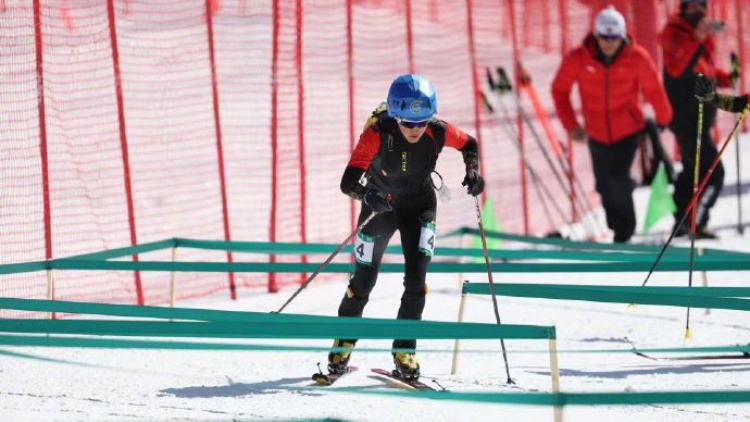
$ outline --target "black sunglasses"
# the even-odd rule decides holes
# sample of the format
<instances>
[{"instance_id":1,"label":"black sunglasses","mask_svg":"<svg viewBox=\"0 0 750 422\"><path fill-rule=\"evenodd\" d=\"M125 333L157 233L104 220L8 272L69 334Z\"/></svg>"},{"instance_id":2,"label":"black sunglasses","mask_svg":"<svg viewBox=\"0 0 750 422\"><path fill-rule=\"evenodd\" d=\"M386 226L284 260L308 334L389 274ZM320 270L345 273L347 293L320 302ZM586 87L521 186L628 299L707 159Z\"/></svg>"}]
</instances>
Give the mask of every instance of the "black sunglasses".
<instances>
[{"instance_id":1,"label":"black sunglasses","mask_svg":"<svg viewBox=\"0 0 750 422\"><path fill-rule=\"evenodd\" d=\"M429 121L414 122L404 121L399 121L399 124L402 126L410 129L415 128L421 128L426 127L429 122Z\"/></svg>"},{"instance_id":2,"label":"black sunglasses","mask_svg":"<svg viewBox=\"0 0 750 422\"><path fill-rule=\"evenodd\" d=\"M623 38L619 35L607 34L597 34L596 37L602 39L610 41L617 40Z\"/></svg>"}]
</instances>

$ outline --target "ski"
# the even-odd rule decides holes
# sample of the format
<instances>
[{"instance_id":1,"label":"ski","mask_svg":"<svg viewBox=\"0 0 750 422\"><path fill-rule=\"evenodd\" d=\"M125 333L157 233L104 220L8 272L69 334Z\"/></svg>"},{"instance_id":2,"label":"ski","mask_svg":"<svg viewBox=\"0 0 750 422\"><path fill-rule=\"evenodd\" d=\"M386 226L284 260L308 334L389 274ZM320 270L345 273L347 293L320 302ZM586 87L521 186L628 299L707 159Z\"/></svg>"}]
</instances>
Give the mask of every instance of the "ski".
<instances>
[{"instance_id":1,"label":"ski","mask_svg":"<svg viewBox=\"0 0 750 422\"><path fill-rule=\"evenodd\" d=\"M333 384L338 380L344 376L358 370L358 368L353 366L347 366L347 372L340 374L324 374L319 367L319 372L312 375L312 379L316 385L323 386L329 386Z\"/></svg>"},{"instance_id":2,"label":"ski","mask_svg":"<svg viewBox=\"0 0 750 422\"><path fill-rule=\"evenodd\" d=\"M654 361L660 361L664 362L671 361L681 361L704 360L737 360L750 359L750 352L740 352L733 354L696 354L684 356L672 356L658 357L641 351L636 347L635 343L626 337L623 339L631 345L631 352L640 357Z\"/></svg>"},{"instance_id":3,"label":"ski","mask_svg":"<svg viewBox=\"0 0 750 422\"><path fill-rule=\"evenodd\" d=\"M418 380L407 380L393 373L395 372L379 368L372 368L371 371L376 374L378 378L395 387L413 391L430 391L434 392L438 391L448 391L441 386L441 390L439 390Z\"/></svg>"},{"instance_id":4,"label":"ski","mask_svg":"<svg viewBox=\"0 0 750 422\"><path fill-rule=\"evenodd\" d=\"M728 354L704 355L678 356L671 356L659 357L647 354L634 349L632 350L636 355L650 360L666 362L669 361L686 361L701 360L705 361L716 360L743 360L750 359L750 353L745 353L726 355Z\"/></svg>"}]
</instances>

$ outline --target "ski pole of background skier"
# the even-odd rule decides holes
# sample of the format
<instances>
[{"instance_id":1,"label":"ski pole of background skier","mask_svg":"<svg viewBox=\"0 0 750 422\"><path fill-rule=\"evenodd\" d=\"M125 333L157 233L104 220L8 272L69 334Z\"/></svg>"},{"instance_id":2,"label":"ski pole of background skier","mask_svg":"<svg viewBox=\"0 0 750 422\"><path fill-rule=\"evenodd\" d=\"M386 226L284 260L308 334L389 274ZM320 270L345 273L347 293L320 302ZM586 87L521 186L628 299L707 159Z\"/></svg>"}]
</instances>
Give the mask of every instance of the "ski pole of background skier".
<instances>
[{"instance_id":1,"label":"ski pole of background skier","mask_svg":"<svg viewBox=\"0 0 750 422\"><path fill-rule=\"evenodd\" d=\"M600 221L595 216L594 209L589 200L586 191L581 182L571 167L572 164L567 161L564 156L564 147L557 137L549 122L549 120L533 85L530 74L524 68L519 60L516 67L519 77L520 87L527 95L537 113L538 117L547 136L548 145L555 155L562 170L563 174L568 174L572 183L570 188L575 199L578 199L579 207L586 213L593 224L596 233L603 233L608 231L600 225ZM527 113L519 106L519 110L523 112L522 115L526 115L525 119L527 124L539 147L543 152L546 157L550 157L540 136L529 118ZM508 79L507 73L501 68L497 71L503 73L505 78ZM578 192L576 195L576 188Z\"/></svg>"},{"instance_id":2,"label":"ski pole of background skier","mask_svg":"<svg viewBox=\"0 0 750 422\"><path fill-rule=\"evenodd\" d=\"M526 112L519 104L518 111L522 119L530 129L535 140L555 178L560 186L563 192L571 195L578 207L585 211L588 216L593 222L593 227L587 218L582 218L581 221L583 227L589 238L594 238L596 234L601 232L596 221L591 207L586 198L576 194L575 187L566 184L560 171L551 158L539 135ZM512 91L512 85L505 71L501 66L496 69L499 81L495 81L489 68L487 70L487 77L491 90L497 94L500 98L500 102L506 121L511 122L511 117L510 112L503 101L504 95ZM563 174L567 172L567 167L562 160L562 156L558 155ZM579 190L583 191L579 184ZM579 180L574 177L575 182Z\"/></svg>"},{"instance_id":3,"label":"ski pole of background skier","mask_svg":"<svg viewBox=\"0 0 750 422\"><path fill-rule=\"evenodd\" d=\"M722 145L716 156L709 167L700 184L697 190L686 207L680 220L674 227L667 240L662 247L657 257L651 266L646 277L643 282L642 286L646 285L664 254L666 250L678 231L682 228L690 212L696 206L703 191L719 162L728 145L734 138L739 127L745 119L750 109L750 103L748 103L740 114L733 128Z\"/></svg>"},{"instance_id":4,"label":"ski pole of background skier","mask_svg":"<svg viewBox=\"0 0 750 422\"><path fill-rule=\"evenodd\" d=\"M566 215L547 185L537 172L534 167L528 159L522 152L519 139L513 131L507 124L500 124L505 131L507 136L512 140L514 145L518 151L529 174L534 188L543 207L545 215L551 228L556 226L556 225L551 215L547 201L551 203L555 211L560 218L568 224L572 226L573 222L571 218ZM490 114L494 114L494 108L484 93L480 92L483 103Z\"/></svg>"},{"instance_id":5,"label":"ski pole of background skier","mask_svg":"<svg viewBox=\"0 0 750 422\"><path fill-rule=\"evenodd\" d=\"M484 255L488 276L489 284L495 317L498 325L502 325L500 317L499 310L490 262L487 244L482 220L481 209L477 198L475 195L474 199L477 221L481 239ZM515 381L511 378L504 340L501 338L500 340L507 378L507 384L515 384Z\"/></svg>"},{"instance_id":6,"label":"ski pole of background skier","mask_svg":"<svg viewBox=\"0 0 750 422\"><path fill-rule=\"evenodd\" d=\"M522 119L529 129L538 148L542 153L544 158L548 165L552 170L562 187L564 192L569 193L580 209L584 210L585 214L581 219L581 223L588 236L589 239L594 240L597 234L604 232L596 218L591 205L579 180L574 173L569 173L562 156L562 151L559 144L551 131L547 133L549 147L554 151L561 169L562 173L558 173L557 169L540 135L528 114L519 102L517 109ZM501 81L511 89L513 89L505 69L500 67L496 69ZM565 174L570 174L575 185L568 187L563 180ZM529 78L526 83L526 87L531 87L531 82ZM542 116L538 116L540 120L543 120ZM576 192L576 187L578 188L578 195ZM519 66L519 72L522 70ZM531 91L527 90L527 94Z\"/></svg>"},{"instance_id":7,"label":"ski pole of background skier","mask_svg":"<svg viewBox=\"0 0 750 422\"><path fill-rule=\"evenodd\" d=\"M327 266L356 235L359 231L371 221L378 213L373 212L348 235L347 237L336 249L304 282L281 307L275 313L281 313L296 296L309 285L318 274L324 270Z\"/></svg>"},{"instance_id":8,"label":"ski pole of background skier","mask_svg":"<svg viewBox=\"0 0 750 422\"><path fill-rule=\"evenodd\" d=\"M512 125L509 111L502 101L502 97L509 88L495 84L488 69L487 77L490 87L500 98L503 114L501 127L504 129L508 138L512 140L530 176L541 202L550 225L550 227L557 227L549 215L546 202L541 197L539 191L541 189L553 206L557 214L569 227L573 227L575 223L572 218L563 211L557 200L547 185L537 172L534 166L529 160L521 146L521 142ZM490 113L494 113L494 108L483 92L481 93L484 104ZM563 191L567 194L567 187L562 180L559 175L554 172L555 168L551 167L555 176ZM582 226L588 237L592 238L596 230L592 231L584 220Z\"/></svg>"},{"instance_id":9,"label":"ski pole of background skier","mask_svg":"<svg viewBox=\"0 0 750 422\"><path fill-rule=\"evenodd\" d=\"M564 158L564 147L557 137L549 121L546 111L540 101L532 82L531 76L523 67L519 60L516 69L520 77L520 86L527 95L533 106L537 114L539 120L547 136L548 144L550 148L554 153L563 172L569 175L574 186L570 186L575 196L576 187L582 197L584 207L581 208L587 212L595 227L601 233L607 231L601 227L599 220L594 215L592 206L586 195L586 190L582 185L579 179L570 167L572 164L567 162ZM527 114L526 121L540 148L547 154L540 136L531 121ZM509 79L502 68L497 71L502 71L507 79Z\"/></svg>"},{"instance_id":10,"label":"ski pole of background skier","mask_svg":"<svg viewBox=\"0 0 750 422\"><path fill-rule=\"evenodd\" d=\"M500 102L503 109L503 116L501 126L505 131L507 136L511 139L519 154L526 169L530 176L535 189L542 205L550 227L554 228L556 225L550 215L547 203L542 195L543 192L554 207L559 217L572 227L574 223L572 219L567 216L546 184L538 174L526 155L519 138L511 126L509 113L504 103ZM494 113L494 109L491 103L483 92L481 92L482 98L485 105L490 114ZM500 89L506 89L496 86L488 69L487 77L491 90ZM503 95L500 91L495 91L499 96Z\"/></svg>"},{"instance_id":11,"label":"ski pole of background skier","mask_svg":"<svg viewBox=\"0 0 750 422\"><path fill-rule=\"evenodd\" d=\"M738 140L739 135L737 132L735 136L736 168L736 190L738 213L737 231L740 235L744 234L744 228L742 220L741 182L740 151L740 143ZM734 51L730 54L732 74L740 75L740 60L738 56ZM733 80L734 95L738 96L739 95L738 77L734 77Z\"/></svg>"},{"instance_id":12,"label":"ski pole of background skier","mask_svg":"<svg viewBox=\"0 0 750 422\"><path fill-rule=\"evenodd\" d=\"M700 180L699 176L701 159L702 135L704 111L704 105L702 101L698 101L698 116L697 131L696 148L693 177L693 196L697 195L698 184ZM691 224L690 232L691 234L691 242L689 260L689 268L688 287L692 289L692 283L694 263L695 243L697 219L697 211L698 207L693 207L690 212ZM685 339L689 339L691 336L689 325L690 319L690 309L689 305L687 308L685 334Z\"/></svg>"},{"instance_id":13,"label":"ski pole of background skier","mask_svg":"<svg viewBox=\"0 0 750 422\"><path fill-rule=\"evenodd\" d=\"M590 222L593 235L589 234L590 239L594 239L596 234L604 232L595 216L593 209L587 197L579 179L570 169L564 158L561 145L550 128L547 134L549 147L554 151L562 173L558 173L558 169L555 165L545 145L527 113L518 103L518 112L529 128L536 143L546 161L561 185L564 191L569 193L579 208L584 211L585 215L581 220L582 224L586 227L586 221ZM529 74L521 66L520 61L517 66L520 77L520 84L517 90L520 94L520 89L524 89L533 102L538 102ZM500 86L507 86L512 90L512 86L509 76L503 67L498 67L496 71L501 82ZM570 176L573 183L569 188L563 180L566 174ZM540 120L544 120L541 109L536 111Z\"/></svg>"}]
</instances>

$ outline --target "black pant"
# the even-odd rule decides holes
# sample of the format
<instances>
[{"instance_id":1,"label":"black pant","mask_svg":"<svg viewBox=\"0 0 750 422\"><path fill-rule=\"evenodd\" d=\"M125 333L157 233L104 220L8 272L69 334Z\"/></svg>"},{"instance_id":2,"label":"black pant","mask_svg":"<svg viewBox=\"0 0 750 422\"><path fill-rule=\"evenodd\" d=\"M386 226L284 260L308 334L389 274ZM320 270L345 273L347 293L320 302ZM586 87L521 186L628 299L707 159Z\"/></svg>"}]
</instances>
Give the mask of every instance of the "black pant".
<instances>
[{"instance_id":1,"label":"black pant","mask_svg":"<svg viewBox=\"0 0 750 422\"><path fill-rule=\"evenodd\" d=\"M684 217L684 212L693 196L693 185L697 136L697 124L692 131L675 132L680 151L683 168L675 183L674 200L678 210L674 215L676 223ZM709 210L716 202L723 187L725 173L723 164L719 161L704 189L697 206L697 215L696 220L698 228L705 228L709 220ZM711 127L704 127L701 141L699 175L699 183L703 180L710 166L718 154L716 146L711 134Z\"/></svg>"},{"instance_id":2,"label":"black pant","mask_svg":"<svg viewBox=\"0 0 750 422\"><path fill-rule=\"evenodd\" d=\"M431 186L426 186L419 194L393 198L393 211L379 214L361 230L361 233L375 239L371 264L356 263L354 273L350 279L348 289L340 304L338 315L344 317L361 317L370 294L375 285L383 255L390 239L397 229L400 233L402 248L405 264L404 287L397 319L421 320L423 310L425 305L426 285L426 274L432 256L420 250L419 244L423 222L436 222L436 195ZM416 339L396 339L393 343L393 348L416 348ZM364 203L359 216L359 224L373 212ZM344 340L355 343L357 340Z\"/></svg>"},{"instance_id":3,"label":"black pant","mask_svg":"<svg viewBox=\"0 0 750 422\"><path fill-rule=\"evenodd\" d=\"M629 240L635 231L636 223L635 209L632 195L635 185L630 176L630 171L638 144L640 134L634 134L612 144L603 144L592 139L588 142L594 173L597 191L601 198L607 221L608 227L614 231L614 241L619 243Z\"/></svg>"}]
</instances>

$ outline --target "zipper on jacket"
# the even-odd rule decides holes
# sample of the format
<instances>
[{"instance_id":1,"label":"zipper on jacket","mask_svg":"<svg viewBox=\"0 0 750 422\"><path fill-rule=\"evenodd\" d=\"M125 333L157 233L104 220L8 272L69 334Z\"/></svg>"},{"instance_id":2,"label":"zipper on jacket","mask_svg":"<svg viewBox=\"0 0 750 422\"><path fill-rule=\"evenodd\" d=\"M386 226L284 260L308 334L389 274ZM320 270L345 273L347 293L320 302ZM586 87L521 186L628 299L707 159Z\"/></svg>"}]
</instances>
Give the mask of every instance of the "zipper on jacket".
<instances>
[{"instance_id":1,"label":"zipper on jacket","mask_svg":"<svg viewBox=\"0 0 750 422\"><path fill-rule=\"evenodd\" d=\"M612 137L610 116L609 109L609 84L610 66L605 66L605 120L607 129L608 139L608 143L612 144L613 140Z\"/></svg>"}]
</instances>

